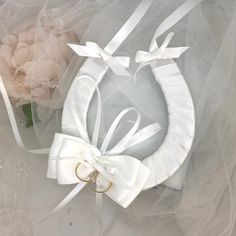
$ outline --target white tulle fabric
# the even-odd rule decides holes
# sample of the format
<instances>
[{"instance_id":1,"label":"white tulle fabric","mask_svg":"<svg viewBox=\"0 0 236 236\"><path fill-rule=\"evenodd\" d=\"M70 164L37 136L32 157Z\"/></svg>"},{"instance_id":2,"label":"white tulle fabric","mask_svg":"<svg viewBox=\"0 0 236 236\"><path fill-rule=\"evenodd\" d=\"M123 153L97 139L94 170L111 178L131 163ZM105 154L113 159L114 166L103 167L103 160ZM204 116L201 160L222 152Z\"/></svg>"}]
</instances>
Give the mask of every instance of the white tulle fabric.
<instances>
[{"instance_id":1,"label":"white tulle fabric","mask_svg":"<svg viewBox=\"0 0 236 236\"><path fill-rule=\"evenodd\" d=\"M176 62L183 73L191 93L196 112L196 134L191 152L188 156L188 168L175 174L175 180L167 183L183 189L178 191L162 186L144 192L126 209L122 209L106 197L103 209L104 235L114 236L122 234L132 236L148 235L183 236L209 235L230 236L235 234L236 205L235 196L235 138L236 134L235 123L235 94L236 90L235 75L235 29L236 25L235 10L235 2L226 0L212 1L206 0L170 30L175 32L173 46L187 46L191 48ZM1 135L0 162L1 167L0 172L0 231L2 235L98 235L98 226L95 215L95 195L86 189L66 207L60 212L41 224L35 223L52 209L71 190L70 186L60 186L46 178L47 158L36 158L31 154L27 154L15 145L3 103L0 104L0 131ZM141 149L133 149L126 153L141 159L154 153L162 143L167 134L168 118L167 106L163 95L150 70L146 67L137 76L136 82L122 78L114 78L113 73L108 73L100 87L103 98L104 111L108 111L103 118L101 139L115 116L128 105L136 106L143 116L143 125L159 121L163 130ZM99 9L89 26L85 26L81 44L90 41L96 42L103 48L123 24L138 4L137 0L122 1L117 0L108 2ZM147 50L153 33L158 25L184 1L179 0L175 1L162 1L156 0L144 20L116 54L125 56L127 51L134 59L136 50ZM6 32L11 32L21 21L19 20L45 9L40 1L7 1L1 7L2 27L1 36ZM25 141L33 147L38 145L34 141L35 134L42 146L47 147L60 123L60 110L56 114L42 107L38 109L44 122L35 126L35 132L31 129L21 129ZM52 101L53 107L60 107L71 81L77 73L77 68L82 62L75 56L64 74ZM93 98L89 112L88 129L92 130L96 108L96 98ZM76 14L68 13L64 20L68 22L75 20L74 27L79 30L79 24L76 20ZM63 9L62 1L50 1L50 4ZM87 0L82 10L88 10L88 15L92 16ZM131 65L131 69L135 70L138 65ZM66 4L77 4L73 1ZM122 133L125 125L120 128ZM163 42L163 37L157 41Z\"/></svg>"}]
</instances>

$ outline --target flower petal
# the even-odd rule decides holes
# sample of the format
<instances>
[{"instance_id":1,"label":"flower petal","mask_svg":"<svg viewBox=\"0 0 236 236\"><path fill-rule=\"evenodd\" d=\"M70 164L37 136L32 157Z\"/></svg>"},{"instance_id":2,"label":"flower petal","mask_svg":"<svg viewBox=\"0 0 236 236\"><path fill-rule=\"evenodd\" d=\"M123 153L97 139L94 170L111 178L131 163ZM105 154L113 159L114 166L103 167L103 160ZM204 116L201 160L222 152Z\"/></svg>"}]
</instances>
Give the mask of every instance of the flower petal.
<instances>
[{"instance_id":1,"label":"flower petal","mask_svg":"<svg viewBox=\"0 0 236 236\"><path fill-rule=\"evenodd\" d=\"M0 54L3 59L8 65L8 66L12 67L13 66L11 61L13 53L13 49L10 47L6 45L2 45L0 48Z\"/></svg>"},{"instance_id":2,"label":"flower petal","mask_svg":"<svg viewBox=\"0 0 236 236\"><path fill-rule=\"evenodd\" d=\"M21 43L21 45L19 45L15 51L15 52L12 59L12 64L16 67L18 67L24 64L28 61L31 61L32 59L32 47L27 45L26 47L24 44L24 47Z\"/></svg>"},{"instance_id":3,"label":"flower petal","mask_svg":"<svg viewBox=\"0 0 236 236\"><path fill-rule=\"evenodd\" d=\"M12 34L10 34L6 35L6 36L2 38L2 43L14 49L15 49L18 42L18 39L16 35Z\"/></svg>"}]
</instances>

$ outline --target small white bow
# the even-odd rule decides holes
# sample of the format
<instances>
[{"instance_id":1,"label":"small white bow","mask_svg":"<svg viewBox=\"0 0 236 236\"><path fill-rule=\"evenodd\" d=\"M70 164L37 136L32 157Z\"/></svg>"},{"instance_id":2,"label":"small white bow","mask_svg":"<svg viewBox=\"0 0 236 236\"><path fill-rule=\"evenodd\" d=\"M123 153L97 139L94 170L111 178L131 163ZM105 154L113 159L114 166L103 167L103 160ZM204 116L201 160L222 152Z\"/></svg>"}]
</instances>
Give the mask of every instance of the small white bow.
<instances>
[{"instance_id":1,"label":"small white bow","mask_svg":"<svg viewBox=\"0 0 236 236\"><path fill-rule=\"evenodd\" d=\"M110 68L116 75L125 76L130 76L130 73L124 68L128 68L130 63L130 58L128 57L117 57L119 56L114 57L111 55L106 51L100 47L97 43L93 42L86 42L86 45L84 46L73 44L67 44L80 56L95 58L99 58L104 60Z\"/></svg>"},{"instance_id":2,"label":"small white bow","mask_svg":"<svg viewBox=\"0 0 236 236\"><path fill-rule=\"evenodd\" d=\"M168 46L174 36L174 34L173 32L168 34L163 43L159 48L157 48L150 52L142 51L138 51L136 54L136 56L135 61L139 63L144 63L151 62L155 60L170 59L178 58L190 47L172 47L168 48Z\"/></svg>"},{"instance_id":3,"label":"small white bow","mask_svg":"<svg viewBox=\"0 0 236 236\"><path fill-rule=\"evenodd\" d=\"M48 170L48 177L51 178L57 179L59 184L78 184L82 182L88 182L92 179L93 173L97 173L96 184L113 200L123 207L127 207L137 196L142 190L146 182L149 175L149 168L145 166L142 162L135 158L125 155L103 155L97 148L81 139L63 134L56 134L52 147L49 159Z\"/></svg>"}]
</instances>

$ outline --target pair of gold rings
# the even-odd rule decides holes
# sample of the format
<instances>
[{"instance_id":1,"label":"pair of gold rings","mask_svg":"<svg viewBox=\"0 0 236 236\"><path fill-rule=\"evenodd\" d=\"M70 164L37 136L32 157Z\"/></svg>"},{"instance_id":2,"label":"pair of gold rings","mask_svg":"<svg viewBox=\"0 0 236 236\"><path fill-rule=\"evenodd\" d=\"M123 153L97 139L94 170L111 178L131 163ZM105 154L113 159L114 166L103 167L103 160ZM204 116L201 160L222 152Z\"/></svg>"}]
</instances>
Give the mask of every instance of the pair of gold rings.
<instances>
[{"instance_id":1,"label":"pair of gold rings","mask_svg":"<svg viewBox=\"0 0 236 236\"><path fill-rule=\"evenodd\" d=\"M79 168L81 165L81 163L80 163L76 166L75 171L75 173L78 179L83 182L90 183L96 183L97 179L98 175L99 177L99 172L96 170L95 170L91 173L89 175L87 179L84 179L79 176L78 171L79 173ZM96 192L97 193L104 193L108 191L109 191L112 186L112 182L109 182L109 184L106 188L99 190L100 189L95 189L93 188L89 185L92 191Z\"/></svg>"}]
</instances>

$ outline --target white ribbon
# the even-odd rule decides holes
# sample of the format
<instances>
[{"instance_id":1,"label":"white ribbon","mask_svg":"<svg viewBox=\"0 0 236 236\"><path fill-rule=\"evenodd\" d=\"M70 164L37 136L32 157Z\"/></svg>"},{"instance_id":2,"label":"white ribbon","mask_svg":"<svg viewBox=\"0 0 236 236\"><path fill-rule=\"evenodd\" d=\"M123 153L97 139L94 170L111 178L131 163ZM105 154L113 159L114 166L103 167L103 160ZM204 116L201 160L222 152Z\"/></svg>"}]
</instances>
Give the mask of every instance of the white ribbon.
<instances>
[{"instance_id":1,"label":"white ribbon","mask_svg":"<svg viewBox=\"0 0 236 236\"><path fill-rule=\"evenodd\" d=\"M11 126L16 142L18 145L20 147L26 150L31 153L36 154L40 154L38 155L44 154L48 154L50 150L50 148L41 149L37 149L33 150L26 148L21 137L17 124L13 109L9 98L5 87L2 78L0 74L0 92L2 95L6 108L10 122Z\"/></svg>"},{"instance_id":2,"label":"white ribbon","mask_svg":"<svg viewBox=\"0 0 236 236\"><path fill-rule=\"evenodd\" d=\"M137 51L135 59L136 62L140 64L135 73L134 78L136 78L137 74L141 69L155 61L160 60L165 60L178 58L190 47L169 47L168 49L168 46L173 38L174 37L174 33L172 32L168 34L163 43L158 49L157 45L153 50L148 52L146 51Z\"/></svg>"},{"instance_id":3,"label":"white ribbon","mask_svg":"<svg viewBox=\"0 0 236 236\"><path fill-rule=\"evenodd\" d=\"M162 35L189 13L190 11L204 0L187 0L182 4L171 14L159 25L152 39L150 46L150 51L152 51L159 47L158 46L156 39L160 37Z\"/></svg>"},{"instance_id":4,"label":"white ribbon","mask_svg":"<svg viewBox=\"0 0 236 236\"><path fill-rule=\"evenodd\" d=\"M136 56L135 61L139 63L150 62L155 61L153 60L171 59L178 58L190 47L176 47L168 48L168 46L170 43L174 35L174 33L172 32L168 34L163 43L159 48L157 48L150 52L142 51L138 51L136 54Z\"/></svg>"},{"instance_id":5,"label":"white ribbon","mask_svg":"<svg viewBox=\"0 0 236 236\"><path fill-rule=\"evenodd\" d=\"M125 76L130 76L130 73L124 68L128 68L130 63L130 58L128 57L114 57L110 54L104 49L101 48L97 43L91 42L86 42L86 46L84 46L73 44L68 44L79 56L95 58L99 58L104 60L110 68L116 75Z\"/></svg>"},{"instance_id":6,"label":"white ribbon","mask_svg":"<svg viewBox=\"0 0 236 236\"><path fill-rule=\"evenodd\" d=\"M53 212L60 210L63 207L75 196L79 193L86 184L76 175L77 167L79 171L78 175L83 179L88 179L94 171L97 171L98 177L96 180L97 185L105 189L110 183L112 184L108 191L105 192L109 197L123 207L127 207L137 196L142 190L149 176L149 169L136 158L121 154L127 149L142 142L156 134L160 129L159 123L155 123L144 128L138 131L141 121L141 117L134 107L125 109L116 117L107 133L99 150L93 143L97 143L97 141L92 138L93 142L89 143L81 138L63 134L56 134L54 139L49 158L48 172L47 177L57 179L59 184L79 184L72 191ZM127 114L132 111L137 113L137 119L127 133L115 146L108 150L108 148L113 137L116 129L120 122L125 116ZM98 133L100 128L101 112L101 96L98 88L96 88L98 99L97 115L94 129ZM74 82L71 88L70 94L76 93L75 82ZM71 109L77 109L74 105L73 96L70 97L71 105ZM78 80L85 79L93 80L89 76L80 76ZM78 120L78 117L72 112L73 119ZM99 136L96 132L93 136ZM78 126L78 130L82 129Z\"/></svg>"}]
</instances>

